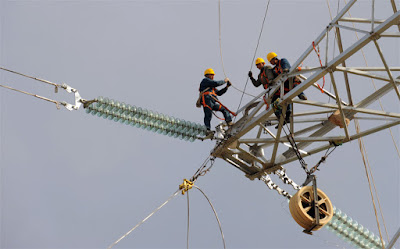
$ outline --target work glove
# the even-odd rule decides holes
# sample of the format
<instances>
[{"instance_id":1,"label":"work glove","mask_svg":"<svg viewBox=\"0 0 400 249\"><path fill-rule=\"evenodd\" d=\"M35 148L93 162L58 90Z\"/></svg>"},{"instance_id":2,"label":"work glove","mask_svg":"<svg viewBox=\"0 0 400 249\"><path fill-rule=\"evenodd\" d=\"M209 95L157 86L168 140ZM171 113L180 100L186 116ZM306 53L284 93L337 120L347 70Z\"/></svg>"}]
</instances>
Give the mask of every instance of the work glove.
<instances>
[{"instance_id":1,"label":"work glove","mask_svg":"<svg viewBox=\"0 0 400 249\"><path fill-rule=\"evenodd\" d=\"M224 81L225 83L229 82L229 78L225 78Z\"/></svg>"},{"instance_id":2,"label":"work glove","mask_svg":"<svg viewBox=\"0 0 400 249\"><path fill-rule=\"evenodd\" d=\"M230 87L232 84L229 80L227 83L227 87Z\"/></svg>"},{"instance_id":3,"label":"work glove","mask_svg":"<svg viewBox=\"0 0 400 249\"><path fill-rule=\"evenodd\" d=\"M254 78L253 77L252 71L249 71L248 73L248 77L250 78Z\"/></svg>"}]
</instances>

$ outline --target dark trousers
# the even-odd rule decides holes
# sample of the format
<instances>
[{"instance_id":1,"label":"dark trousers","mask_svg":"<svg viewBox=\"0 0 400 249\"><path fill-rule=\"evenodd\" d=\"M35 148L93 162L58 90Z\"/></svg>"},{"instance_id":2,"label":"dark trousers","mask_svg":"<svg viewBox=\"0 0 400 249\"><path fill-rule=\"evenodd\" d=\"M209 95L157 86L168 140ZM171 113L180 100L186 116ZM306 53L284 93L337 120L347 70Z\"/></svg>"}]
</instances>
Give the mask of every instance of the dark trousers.
<instances>
[{"instance_id":1,"label":"dark trousers","mask_svg":"<svg viewBox=\"0 0 400 249\"><path fill-rule=\"evenodd\" d=\"M292 104L288 104L290 105L287 105L285 119L287 120L289 119L291 114ZM282 113L282 109L278 108L279 109L274 108L274 112L279 121L280 118ZM281 96L275 95L274 95L271 101L271 105L272 104Z\"/></svg>"},{"instance_id":2,"label":"dark trousers","mask_svg":"<svg viewBox=\"0 0 400 249\"><path fill-rule=\"evenodd\" d=\"M217 102L206 98L205 100L206 103L210 108L203 106L204 114L204 123L207 129L211 129L211 125L210 124L212 117L212 110L222 112L226 122L228 122L232 121L232 119L230 113L221 105Z\"/></svg>"},{"instance_id":3,"label":"dark trousers","mask_svg":"<svg viewBox=\"0 0 400 249\"><path fill-rule=\"evenodd\" d=\"M291 114L292 104L287 105L287 106L285 118L287 120L289 120ZM275 109L274 112L279 122L280 117L282 113L282 109ZM276 99L280 97L280 90L278 90L271 100L271 103L274 103ZM289 80L287 80L284 84L285 90L285 95L289 90ZM299 80L294 80L293 88L300 84L302 82ZM298 96L304 94L302 91Z\"/></svg>"}]
</instances>

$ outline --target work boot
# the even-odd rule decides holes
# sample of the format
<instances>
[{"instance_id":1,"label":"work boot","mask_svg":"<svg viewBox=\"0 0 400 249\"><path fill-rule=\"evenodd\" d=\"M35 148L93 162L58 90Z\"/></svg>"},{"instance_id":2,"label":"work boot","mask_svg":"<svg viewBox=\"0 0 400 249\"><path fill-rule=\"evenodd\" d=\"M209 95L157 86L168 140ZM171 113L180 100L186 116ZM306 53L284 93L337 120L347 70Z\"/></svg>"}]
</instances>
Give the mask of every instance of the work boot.
<instances>
[{"instance_id":1,"label":"work boot","mask_svg":"<svg viewBox=\"0 0 400 249\"><path fill-rule=\"evenodd\" d=\"M299 99L303 100L307 100L307 96L303 93L302 93L298 95Z\"/></svg>"},{"instance_id":2,"label":"work boot","mask_svg":"<svg viewBox=\"0 0 400 249\"><path fill-rule=\"evenodd\" d=\"M278 129L279 127L279 122L275 127L275 129ZM286 120L284 120L282 125L285 125L286 124Z\"/></svg>"},{"instance_id":3,"label":"work boot","mask_svg":"<svg viewBox=\"0 0 400 249\"><path fill-rule=\"evenodd\" d=\"M284 125L290 123L290 113L288 116L287 114L284 120L282 125ZM278 125L275 126L275 129L278 129L279 127L279 122L278 124ZM279 121L279 119L277 120Z\"/></svg>"},{"instance_id":4,"label":"work boot","mask_svg":"<svg viewBox=\"0 0 400 249\"><path fill-rule=\"evenodd\" d=\"M232 121L228 121L230 122L227 122L228 127L229 126L233 126L234 123Z\"/></svg>"},{"instance_id":5,"label":"work boot","mask_svg":"<svg viewBox=\"0 0 400 249\"><path fill-rule=\"evenodd\" d=\"M212 139L213 137L215 132L210 130L211 129L207 129L205 137L204 136L203 140L208 139Z\"/></svg>"}]
</instances>

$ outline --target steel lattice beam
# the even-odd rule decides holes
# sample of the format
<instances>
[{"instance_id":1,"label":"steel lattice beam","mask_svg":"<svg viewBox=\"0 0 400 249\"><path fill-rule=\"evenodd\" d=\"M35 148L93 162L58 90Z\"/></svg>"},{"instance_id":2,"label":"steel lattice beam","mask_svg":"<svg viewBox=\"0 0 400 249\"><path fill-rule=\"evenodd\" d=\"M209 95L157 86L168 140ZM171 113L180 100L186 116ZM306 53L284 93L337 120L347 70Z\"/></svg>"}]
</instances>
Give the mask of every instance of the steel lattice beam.
<instances>
[{"instance_id":1,"label":"steel lattice beam","mask_svg":"<svg viewBox=\"0 0 400 249\"><path fill-rule=\"evenodd\" d=\"M328 37L328 32L336 31L338 47L341 53L331 60L326 62L326 66L306 69L299 72L312 74L307 78L301 75L304 80L302 83L282 97L279 103L283 108L290 103L299 103L325 109L293 114L294 117L301 116L315 115L329 112L329 110L340 110L342 122L346 119L352 120L357 113L362 113L368 115L388 117L396 119L400 118L400 114L392 112L386 112L365 108L381 97L394 90L398 93L397 85L400 85L400 79L393 79L392 72L399 71L400 67L392 67L388 66L378 44L376 46L385 67L350 67L346 66L346 60L371 42L377 44L377 40L385 35L397 38L397 33L388 33L387 29L400 23L400 11L396 12L385 20L353 18L345 18L344 15L349 11L356 1L354 0L349 2L320 35L314 40L315 46ZM233 127L231 132L232 136L226 138L216 146L212 152L213 155L224 159L237 167L248 175L256 175L262 172L269 173L279 168L286 163L295 160L293 149L289 149L282 154L278 153L278 147L289 139L281 136L281 131L279 127L275 135L263 124L276 119L273 114L273 110L270 105L268 109L264 109L265 105L260 99L264 94L269 100L274 92L279 89L289 76L298 75L297 67L313 50L313 46L309 46L306 50L293 65L289 73L280 75L275 81L276 85L269 89L265 90L238 111L242 116ZM295 132L297 147L301 150L316 142L325 142L335 140L350 141L362 136L368 135L398 124L396 120L388 124L382 125L360 133L351 135L347 127L341 135L331 136L324 136L337 126L326 119L319 124L313 125L300 131ZM331 77L331 81L334 86L335 93L326 92L336 103L325 103L309 101L301 101L293 100L296 96L311 86L317 87L317 82L328 73ZM389 83L364 98L355 105L353 102L348 74L357 75L361 77L380 80ZM345 50L342 45L340 30L345 27L338 22L355 22L379 24L373 28L373 32L368 32ZM338 85L334 84L337 73L343 73L349 104L340 99ZM273 145L269 161L264 157L263 150L268 144ZM310 150L312 154L330 147L328 144ZM258 126L258 131L255 138L241 138L248 135ZM300 135L311 131L316 131L307 137L297 137ZM386 76L377 75L373 71L387 72ZM270 137L268 138L260 137L263 131ZM303 152L306 156L310 154ZM314 118L313 120L322 121Z\"/></svg>"}]
</instances>

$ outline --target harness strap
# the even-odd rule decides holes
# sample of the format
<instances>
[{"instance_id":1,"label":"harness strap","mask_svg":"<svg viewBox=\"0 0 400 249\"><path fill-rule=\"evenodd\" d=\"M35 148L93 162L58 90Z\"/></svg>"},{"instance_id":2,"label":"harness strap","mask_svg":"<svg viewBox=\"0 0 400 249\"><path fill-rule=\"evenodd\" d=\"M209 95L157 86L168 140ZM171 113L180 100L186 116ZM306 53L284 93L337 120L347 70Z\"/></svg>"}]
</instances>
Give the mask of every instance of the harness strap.
<instances>
[{"instance_id":1,"label":"harness strap","mask_svg":"<svg viewBox=\"0 0 400 249\"><path fill-rule=\"evenodd\" d=\"M205 107L209 108L212 112L212 108L205 103L205 101L204 97L206 94L210 94L211 96L211 93L214 93L215 94L214 88L212 91L213 92L208 92L209 89L210 91L210 87L209 87L200 92L202 101L202 105Z\"/></svg>"},{"instance_id":2,"label":"harness strap","mask_svg":"<svg viewBox=\"0 0 400 249\"><path fill-rule=\"evenodd\" d=\"M211 107L206 104L205 101L204 96L207 95L208 95L214 100L220 104L218 111L223 107L230 113L234 116L236 116L238 115L234 112L230 110L224 105L215 97L214 97L216 94L213 88L213 91L205 91L209 89L207 89L201 92L202 96L202 103L204 107L208 108L212 111L213 111Z\"/></svg>"},{"instance_id":3,"label":"harness strap","mask_svg":"<svg viewBox=\"0 0 400 249\"><path fill-rule=\"evenodd\" d=\"M314 40L312 43L313 48L317 55L320 63L321 67L323 67L322 62L320 57L319 48L318 46L318 52L315 46ZM323 85L322 87L317 83L318 88L320 89L323 94L324 92L324 90L323 90L325 83L325 76L323 76Z\"/></svg>"},{"instance_id":4,"label":"harness strap","mask_svg":"<svg viewBox=\"0 0 400 249\"><path fill-rule=\"evenodd\" d=\"M263 97L264 102L266 105L266 110L270 109L269 108L269 105L265 97L266 97L266 93Z\"/></svg>"},{"instance_id":5,"label":"harness strap","mask_svg":"<svg viewBox=\"0 0 400 249\"><path fill-rule=\"evenodd\" d=\"M269 81L266 73L266 69L264 67L262 74L261 72L261 77L265 77L264 78L266 82L266 84L263 84L264 89L267 89L269 85L270 82Z\"/></svg>"},{"instance_id":6,"label":"harness strap","mask_svg":"<svg viewBox=\"0 0 400 249\"><path fill-rule=\"evenodd\" d=\"M214 100L220 104L220 108L218 109L221 109L221 105L223 107L234 116L236 116L238 115L234 112L230 110L225 106L216 98L214 96L210 95Z\"/></svg>"},{"instance_id":7,"label":"harness strap","mask_svg":"<svg viewBox=\"0 0 400 249\"><path fill-rule=\"evenodd\" d=\"M283 71L281 65L281 60L277 60L279 61L277 66L274 67L274 69L277 74L281 74Z\"/></svg>"}]
</instances>

